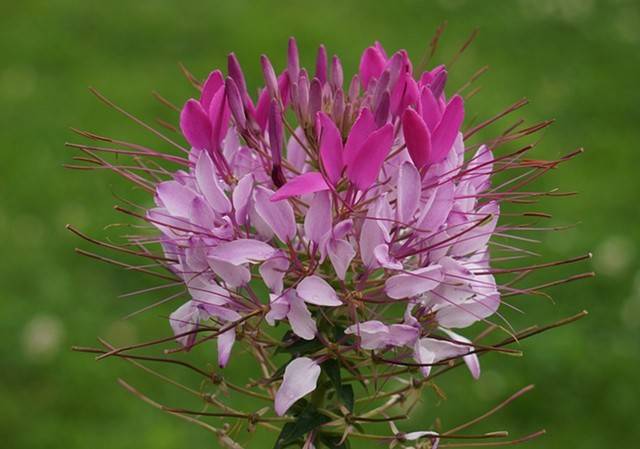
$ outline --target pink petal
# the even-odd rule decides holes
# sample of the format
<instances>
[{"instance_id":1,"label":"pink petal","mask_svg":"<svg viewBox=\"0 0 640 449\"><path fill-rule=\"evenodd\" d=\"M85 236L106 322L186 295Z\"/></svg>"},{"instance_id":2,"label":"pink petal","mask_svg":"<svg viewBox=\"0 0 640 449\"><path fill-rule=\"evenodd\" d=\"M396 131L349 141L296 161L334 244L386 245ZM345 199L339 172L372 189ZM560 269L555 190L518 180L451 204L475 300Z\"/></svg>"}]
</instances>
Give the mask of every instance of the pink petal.
<instances>
[{"instance_id":1,"label":"pink petal","mask_svg":"<svg viewBox=\"0 0 640 449\"><path fill-rule=\"evenodd\" d=\"M354 159L352 165L347 168L347 174L350 180L358 189L363 191L370 187L376 180L380 172L383 163L390 150L393 139L393 126L389 123L371 134L367 139Z\"/></svg>"},{"instance_id":2,"label":"pink petal","mask_svg":"<svg viewBox=\"0 0 640 449\"><path fill-rule=\"evenodd\" d=\"M329 189L329 187L321 173L317 172L308 172L292 179L276 191L271 197L271 201L278 201L292 197L310 193L323 191Z\"/></svg>"},{"instance_id":3,"label":"pink petal","mask_svg":"<svg viewBox=\"0 0 640 449\"><path fill-rule=\"evenodd\" d=\"M464 176L462 178L463 181L469 181L475 188L477 192L483 192L490 186L490 179L493 169L494 156L492 152L483 144L477 151L466 167Z\"/></svg>"},{"instance_id":4,"label":"pink petal","mask_svg":"<svg viewBox=\"0 0 640 449\"><path fill-rule=\"evenodd\" d=\"M462 234L452 248L451 254L458 256L469 254L482 251L487 245L495 230L500 213L499 205L495 200L479 208L473 216L473 222L468 226L470 230ZM486 217L490 217L487 222L479 226L471 227ZM465 229L462 227L458 227L456 233L462 232Z\"/></svg>"},{"instance_id":5,"label":"pink petal","mask_svg":"<svg viewBox=\"0 0 640 449\"><path fill-rule=\"evenodd\" d=\"M314 339L317 332L316 324L304 301L293 290L289 290L286 295L290 307L287 313L287 318L293 332L300 337L306 340L310 340Z\"/></svg>"},{"instance_id":6,"label":"pink petal","mask_svg":"<svg viewBox=\"0 0 640 449\"><path fill-rule=\"evenodd\" d=\"M348 241L331 239L328 245L327 252L338 278L344 280L348 269L351 262L357 253Z\"/></svg>"},{"instance_id":7,"label":"pink petal","mask_svg":"<svg viewBox=\"0 0 640 449\"><path fill-rule=\"evenodd\" d=\"M435 232L444 223L452 209L454 202L454 186L452 182L448 182L435 188L431 193L429 204L424 207L421 218L419 218L417 227L423 232ZM458 232L463 230L459 228ZM439 239L444 240L444 237Z\"/></svg>"},{"instance_id":8,"label":"pink petal","mask_svg":"<svg viewBox=\"0 0 640 449\"><path fill-rule=\"evenodd\" d=\"M316 305L325 306L341 306L342 304L335 291L325 280L315 275L304 278L296 288L297 293L305 302Z\"/></svg>"},{"instance_id":9,"label":"pink petal","mask_svg":"<svg viewBox=\"0 0 640 449\"><path fill-rule=\"evenodd\" d=\"M415 165L420 168L424 167L428 163L431 150L431 135L426 125L417 112L412 109L408 109L403 113L402 124L403 134L408 151L411 158Z\"/></svg>"},{"instance_id":10,"label":"pink petal","mask_svg":"<svg viewBox=\"0 0 640 449\"><path fill-rule=\"evenodd\" d=\"M347 138L344 150L344 154L343 158L346 166L348 166L353 163L354 158L359 152L362 146L371 133L375 131L376 127L373 115L368 108L363 108L351 129Z\"/></svg>"},{"instance_id":11,"label":"pink petal","mask_svg":"<svg viewBox=\"0 0 640 449\"><path fill-rule=\"evenodd\" d=\"M210 147L211 131L211 124L207 113L196 99L189 99L185 104L180 115L180 126L182 133L188 142L193 148L202 149L206 149Z\"/></svg>"},{"instance_id":12,"label":"pink petal","mask_svg":"<svg viewBox=\"0 0 640 449\"><path fill-rule=\"evenodd\" d=\"M319 244L325 235L331 231L332 218L331 203L331 198L328 192L319 192L315 194L305 217L304 228L305 236L310 240L317 244Z\"/></svg>"},{"instance_id":13,"label":"pink petal","mask_svg":"<svg viewBox=\"0 0 640 449\"><path fill-rule=\"evenodd\" d=\"M231 211L231 202L222 189L219 182L212 160L207 152L202 152L196 164L195 171L195 178L201 191L208 203L217 213L226 214Z\"/></svg>"},{"instance_id":14,"label":"pink petal","mask_svg":"<svg viewBox=\"0 0 640 449\"><path fill-rule=\"evenodd\" d=\"M469 326L494 314L498 309L500 305L500 295L496 293L483 296L479 295L469 300L459 303L453 304L449 304L437 310L436 314L436 318L439 324L445 327L456 328L464 328Z\"/></svg>"},{"instance_id":15,"label":"pink petal","mask_svg":"<svg viewBox=\"0 0 640 449\"><path fill-rule=\"evenodd\" d=\"M421 371L424 376L428 376L431 368L428 364L433 364L443 360L463 355L469 350L463 346L454 344L447 341L430 338L422 338L415 343L414 350L414 357L417 363L428 365L421 367Z\"/></svg>"},{"instance_id":16,"label":"pink petal","mask_svg":"<svg viewBox=\"0 0 640 449\"><path fill-rule=\"evenodd\" d=\"M250 239L238 239L222 243L212 248L209 252L209 257L228 262L234 265L239 265L247 263L256 263L267 260L275 254L277 250L267 243L258 240Z\"/></svg>"},{"instance_id":17,"label":"pink petal","mask_svg":"<svg viewBox=\"0 0 640 449\"><path fill-rule=\"evenodd\" d=\"M319 133L319 144L321 161L330 182L335 185L340 178L344 167L342 156L343 151L342 140L340 133L335 124L328 115L320 111L317 115L320 126Z\"/></svg>"},{"instance_id":18,"label":"pink petal","mask_svg":"<svg viewBox=\"0 0 640 449\"><path fill-rule=\"evenodd\" d=\"M461 97L457 95L450 100L438 125L433 132L432 141L432 153L430 156L430 163L438 163L446 157L454 142L462 124L464 117L464 105Z\"/></svg>"},{"instance_id":19,"label":"pink petal","mask_svg":"<svg viewBox=\"0 0 640 449\"><path fill-rule=\"evenodd\" d=\"M280 416L284 415L289 408L299 399L311 392L315 390L321 371L320 366L310 358L302 357L294 360L286 367L282 383L276 394L274 407L277 415Z\"/></svg>"},{"instance_id":20,"label":"pink petal","mask_svg":"<svg viewBox=\"0 0 640 449\"><path fill-rule=\"evenodd\" d=\"M202 87L200 99L200 103L205 111L208 111L209 107L214 96L222 86L224 83L224 78L220 70L216 70L211 72Z\"/></svg>"},{"instance_id":21,"label":"pink petal","mask_svg":"<svg viewBox=\"0 0 640 449\"><path fill-rule=\"evenodd\" d=\"M389 245L386 243L381 243L375 247L374 252L375 257L378 262L382 267L394 270L402 270L403 268L402 263L391 257L389 253Z\"/></svg>"},{"instance_id":22,"label":"pink petal","mask_svg":"<svg viewBox=\"0 0 640 449\"><path fill-rule=\"evenodd\" d=\"M413 221L413 217L419 203L422 190L421 178L419 172L411 162L407 161L400 166L398 177L397 194L397 219L402 223L408 224Z\"/></svg>"},{"instance_id":23,"label":"pink petal","mask_svg":"<svg viewBox=\"0 0 640 449\"><path fill-rule=\"evenodd\" d=\"M235 328L231 328L217 336L218 361L218 365L223 368L227 365L236 337L236 333Z\"/></svg>"},{"instance_id":24,"label":"pink petal","mask_svg":"<svg viewBox=\"0 0 640 449\"><path fill-rule=\"evenodd\" d=\"M286 242L292 240L296 233L296 225L294 213L292 208L288 201L284 201L274 202L270 200L274 193L270 190L263 187L257 187L254 194L255 206L256 211L265 222L282 242Z\"/></svg>"},{"instance_id":25,"label":"pink petal","mask_svg":"<svg viewBox=\"0 0 640 449\"><path fill-rule=\"evenodd\" d=\"M388 278L385 284L385 291L390 298L399 299L407 298L417 296L423 293L431 290L438 286L443 280L443 273L440 265L432 265L427 267L397 275L392 276Z\"/></svg>"},{"instance_id":26,"label":"pink petal","mask_svg":"<svg viewBox=\"0 0 640 449\"><path fill-rule=\"evenodd\" d=\"M375 47L368 47L364 52L361 57L359 69L359 76L363 89L366 90L369 83L372 78L378 78L383 71L386 63L386 59L380 50Z\"/></svg>"}]
</instances>

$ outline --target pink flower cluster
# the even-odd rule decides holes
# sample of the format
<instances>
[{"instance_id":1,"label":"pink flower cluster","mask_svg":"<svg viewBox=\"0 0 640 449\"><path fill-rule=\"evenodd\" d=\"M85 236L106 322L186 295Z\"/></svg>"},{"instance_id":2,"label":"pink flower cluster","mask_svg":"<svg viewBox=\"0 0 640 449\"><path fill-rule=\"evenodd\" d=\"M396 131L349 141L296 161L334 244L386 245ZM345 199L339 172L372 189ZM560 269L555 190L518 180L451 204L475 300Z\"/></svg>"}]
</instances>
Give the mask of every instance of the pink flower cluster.
<instances>
[{"instance_id":1,"label":"pink flower cluster","mask_svg":"<svg viewBox=\"0 0 640 449\"><path fill-rule=\"evenodd\" d=\"M496 313L501 299L489 266L488 244L499 216L499 205L487 193L495 159L485 146L466 152L461 128L465 112L462 97L445 95L447 72L444 65L416 74L405 50L389 56L378 43L363 51L358 72L345 88L342 65L336 56L329 62L324 47L320 47L314 74L300 67L295 40L289 42L288 67L278 76L266 56L260 60L266 84L254 102L236 57L230 54L226 79L217 69L209 75L198 98L188 100L181 111L180 128L191 147L188 166L156 186L155 208L149 210L146 218L162 232L165 255L175 261L170 268L183 279L192 298L173 313L169 320L179 342L187 348L197 343L198 328L211 318L223 329L217 337L219 366L227 365L236 337L236 325L249 315L261 315L269 326L284 322L299 339L318 341L339 351L371 351L418 365L425 377L435 363L462 357L475 378L481 373L472 342L456 332ZM306 355L289 362L275 398L275 412L282 416L292 404L316 388L323 358ZM320 322L343 326L343 337L336 340L323 331Z\"/></svg>"}]
</instances>

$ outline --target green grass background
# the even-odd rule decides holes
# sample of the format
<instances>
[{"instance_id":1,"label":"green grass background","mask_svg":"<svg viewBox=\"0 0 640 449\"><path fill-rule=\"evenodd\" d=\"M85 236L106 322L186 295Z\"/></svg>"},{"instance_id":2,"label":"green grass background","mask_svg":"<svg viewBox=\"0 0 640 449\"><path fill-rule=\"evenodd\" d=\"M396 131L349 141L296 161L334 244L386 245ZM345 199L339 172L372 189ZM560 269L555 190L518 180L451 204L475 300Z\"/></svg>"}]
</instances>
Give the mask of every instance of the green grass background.
<instances>
[{"instance_id":1,"label":"green grass background","mask_svg":"<svg viewBox=\"0 0 640 449\"><path fill-rule=\"evenodd\" d=\"M479 82L483 90L466 105L469 112L486 118L524 95L533 102L518 115L530 121L555 118L558 122L546 132L537 155L552 158L584 145L585 155L545 177L543 187L579 191L576 197L544 203L557 224L580 223L571 231L544 235L541 250L549 260L593 251L597 279L553 289L555 304L541 299L517 299L527 315L513 318L518 325L552 321L588 308L589 318L522 344L525 358L491 356L483 359L484 376L475 383L461 370L442 384L450 399L439 406L432 395L426 397L408 428L427 428L438 413L448 427L477 415L527 383L537 384L535 390L476 430L510 430L515 437L545 427L549 434L528 446L543 448L631 448L640 440L639 412L640 318L638 127L640 116L640 7L636 0L392 1L150 1L3 1L0 16L0 234L3 243L0 270L0 435L2 448L116 449L218 447L208 433L149 408L116 385L118 376L173 405L180 405L181 395L117 360L95 362L92 357L70 352L71 344L93 345L98 334L118 344L167 334L166 309L158 309L131 321L119 319L154 298L117 299L118 294L153 284L150 280L84 259L73 253L74 246L88 247L63 229L67 222L96 235L104 235L103 226L123 219L111 208L117 195L141 196L112 174L68 172L61 167L73 154L62 143L76 139L67 128L74 126L163 148L161 143L95 100L85 89L94 85L132 113L150 120L157 116L171 117L149 94L154 88L178 104L192 93L176 66L181 61L200 77L215 67L224 67L227 52L236 51L253 87L260 81L258 55L268 53L278 67L283 67L287 37L297 36L304 63L311 64L319 42L342 56L346 73L354 73L361 50L377 38L390 50L406 48L417 60L437 25L448 19L439 60L446 62L476 26L481 36L452 71L452 87L486 63L491 71ZM272 436L242 437L247 447L270 448ZM239 356L229 366L229 377L239 376L247 367ZM213 359L212 349L197 356Z\"/></svg>"}]
</instances>

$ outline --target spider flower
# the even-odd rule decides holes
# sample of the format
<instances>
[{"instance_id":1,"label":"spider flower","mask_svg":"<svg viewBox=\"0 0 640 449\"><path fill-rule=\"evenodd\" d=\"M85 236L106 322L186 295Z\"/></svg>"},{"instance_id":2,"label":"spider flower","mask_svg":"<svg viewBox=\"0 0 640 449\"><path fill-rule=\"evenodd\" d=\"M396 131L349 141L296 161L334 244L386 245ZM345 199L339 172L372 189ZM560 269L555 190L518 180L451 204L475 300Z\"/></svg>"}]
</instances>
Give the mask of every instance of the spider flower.
<instances>
[{"instance_id":1,"label":"spider flower","mask_svg":"<svg viewBox=\"0 0 640 449\"><path fill-rule=\"evenodd\" d=\"M452 332L495 314L501 299L489 269L488 245L500 213L499 204L482 196L490 186L493 158L491 151L483 145L473 154L467 155L461 130L465 106L462 97L445 95L446 70L443 66L415 75L407 52L399 51L388 58L379 44L366 49L348 92L344 92L340 59L334 58L329 72L321 52L314 77L299 66L295 43L291 41L288 68L277 81L267 57L262 57L266 86L253 103L237 59L231 54L227 79L215 70L206 80L199 99L188 99L180 114L180 128L191 147L188 166L156 186L155 205L146 216L163 233L166 255L178 261L171 267L187 285L192 298L169 318L180 344L193 345L195 334L187 332L212 317L227 324L254 310L266 310L267 323L285 322L300 339L313 340L318 336L318 320L327 315L347 324L345 334L354 336L356 347L373 351L410 350L426 377L432 364L464 355L475 378L479 376L479 366L470 341ZM314 390L319 371L318 362L306 357L290 361L275 399L277 413L281 415L297 400ZM360 305L402 304L405 310L397 316L353 313ZM269 301L255 303L237 298L240 291L258 282L269 291ZM232 351L235 329L231 328L218 337L219 364L224 367ZM296 121L289 124L285 108L293 110Z\"/></svg>"},{"instance_id":2,"label":"spider flower","mask_svg":"<svg viewBox=\"0 0 640 449\"><path fill-rule=\"evenodd\" d=\"M278 75L266 55L260 59L265 85L252 97L237 57L229 55L226 77L219 69L212 72L180 110L179 129L189 145L185 157L166 156L164 160L181 165L175 172L142 164L150 179L94 156L97 161L154 193L154 205L141 217L158 230L163 256L151 256L139 238L133 242L146 249L138 254L159 260L186 289L188 297L168 318L176 340L185 351L216 338L219 368L234 358L236 340L247 341L266 377L253 386L267 391L276 417L291 413L313 422L282 430L279 448L306 434L304 447L337 446L340 440L318 428L330 418L317 412L333 387L333 411L352 416L354 404L353 387L341 383L341 370L347 370L365 385L378 374L362 374L368 364L406 367L398 375L415 373L429 380L433 366L465 363L473 379L480 377L479 353L493 348L477 347L466 329L497 316L503 294L521 294L535 291L496 283L489 248L494 236L516 228L498 224L501 201L519 198L517 189L569 157L552 162L523 160L521 155L532 147L496 158L492 152L501 144L543 129L545 124L519 130L515 127L486 144L468 144L462 130L466 105L461 96L447 94L447 67L417 70L404 49L389 55L378 42L363 52L357 73L347 83L339 57L329 58L321 45L313 74L301 65L294 39L289 42L287 67ZM434 448L442 436L430 430L401 433L390 418L393 434L388 440L393 444L425 437ZM517 169L530 170L499 186L492 185L492 174ZM269 360L282 349L293 357L276 371ZM143 157L161 154L135 145ZM310 403L317 408L314 417L300 408ZM352 421L346 420L343 441L353 429ZM259 423L264 410L246 416ZM281 341L277 340L275 327L285 330ZM369 413L384 412L395 401ZM502 249L517 253L517 248L502 244ZM422 385L414 379L405 379L412 385Z\"/></svg>"}]
</instances>

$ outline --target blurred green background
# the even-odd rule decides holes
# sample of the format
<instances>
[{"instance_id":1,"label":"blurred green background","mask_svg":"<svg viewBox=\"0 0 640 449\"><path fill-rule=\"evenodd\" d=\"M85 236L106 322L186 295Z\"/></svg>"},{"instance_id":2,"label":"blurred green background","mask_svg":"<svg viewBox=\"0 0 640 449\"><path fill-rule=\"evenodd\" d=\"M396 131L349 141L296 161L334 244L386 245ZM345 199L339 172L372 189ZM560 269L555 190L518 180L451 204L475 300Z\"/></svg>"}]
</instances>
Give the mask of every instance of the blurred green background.
<instances>
[{"instance_id":1,"label":"blurred green background","mask_svg":"<svg viewBox=\"0 0 640 449\"><path fill-rule=\"evenodd\" d=\"M546 132L537 154L551 159L584 145L585 155L547 176L543 187L579 191L579 196L544 203L557 224L580 224L572 231L542 235L545 260L592 252L597 278L553 289L556 303L523 297L515 302L528 313L513 320L519 325L552 321L588 308L589 318L524 343L525 358L490 356L483 359L484 376L475 383L461 370L442 384L450 399L438 408L431 394L408 428L427 428L438 413L447 427L479 414L527 383L536 383L536 389L477 429L510 430L515 437L545 427L549 435L527 445L542 448L634 447L640 437L638 371L640 367L640 273L638 262L640 238L640 179L637 162L640 110L640 5L636 0L424 1L212 1L3 1L0 18L0 111L2 158L0 165L0 231L4 247L1 265L0 430L2 448L108 448L112 449L145 448L218 447L207 432L154 410L126 393L114 382L119 376L170 404L180 405L181 395L118 360L95 362L91 356L70 352L72 344L94 345L97 334L119 344L167 334L167 307L124 322L120 317L152 301L154 297L118 299L118 294L152 285L154 281L76 256L74 246L89 247L63 229L67 222L100 237L106 224L123 220L112 208L117 195L142 196L112 174L71 172L61 168L73 155L63 142L80 140L68 130L72 126L164 148L161 143L97 101L85 88L95 86L129 111L150 121L157 116L172 117L149 93L156 89L178 105L193 93L176 66L181 61L200 77L215 67L224 67L227 52L236 51L253 87L260 81L259 54L267 52L278 67L283 67L287 37L297 36L304 63L311 65L319 42L342 56L346 73L354 73L362 48L379 39L389 51L404 47L418 60L437 25L449 20L437 61L446 62L476 26L480 28L479 38L454 68L450 88L460 85L471 73L486 63L491 69L479 82L483 89L466 107L483 118L493 115L524 95L533 103L517 115L533 122L554 117L558 122ZM270 448L273 440L241 438L248 448ZM234 358L229 368L231 377L245 368L241 357Z\"/></svg>"}]
</instances>

